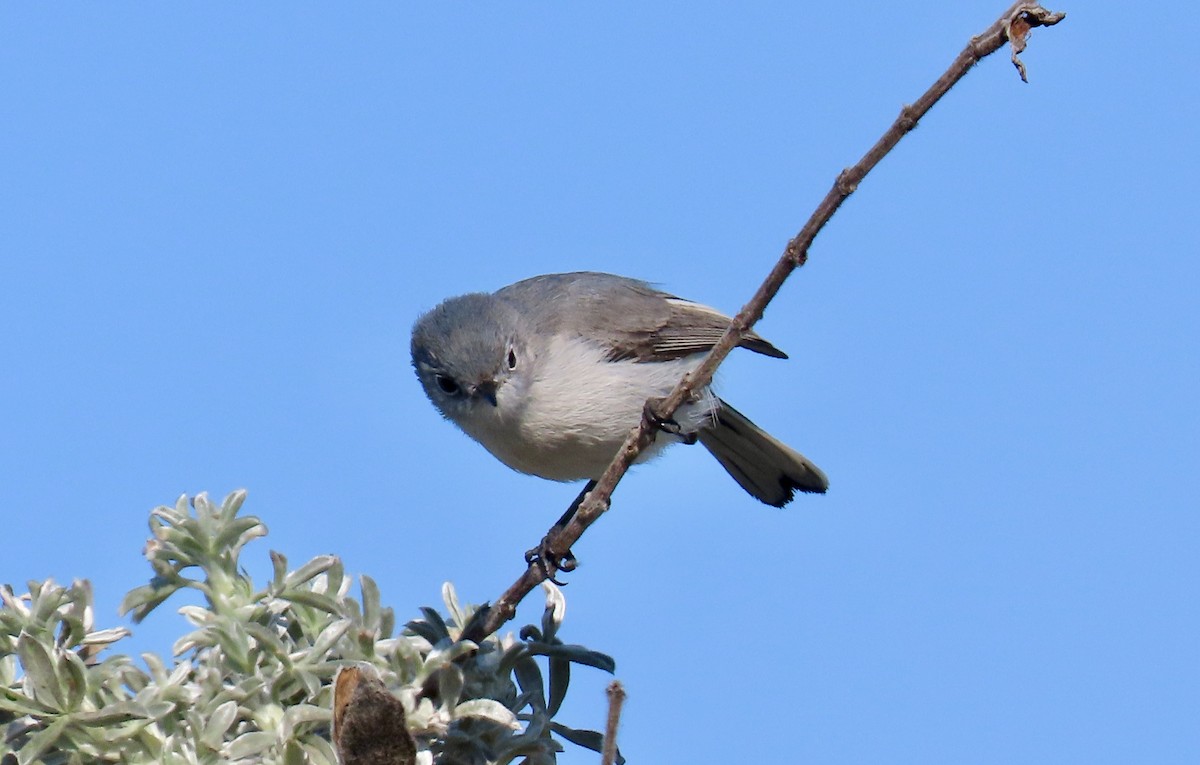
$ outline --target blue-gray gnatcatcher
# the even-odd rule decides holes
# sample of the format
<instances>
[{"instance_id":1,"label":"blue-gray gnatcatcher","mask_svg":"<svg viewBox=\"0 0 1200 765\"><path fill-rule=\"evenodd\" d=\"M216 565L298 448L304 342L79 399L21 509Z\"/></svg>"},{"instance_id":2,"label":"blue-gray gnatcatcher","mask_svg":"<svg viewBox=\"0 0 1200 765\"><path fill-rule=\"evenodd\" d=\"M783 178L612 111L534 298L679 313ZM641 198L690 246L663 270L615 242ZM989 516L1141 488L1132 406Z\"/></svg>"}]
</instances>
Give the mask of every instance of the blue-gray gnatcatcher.
<instances>
[{"instance_id":1,"label":"blue-gray gnatcatcher","mask_svg":"<svg viewBox=\"0 0 1200 765\"><path fill-rule=\"evenodd\" d=\"M642 415L647 399L665 397L686 371L693 370L726 329L731 319L711 308L664 293L641 281L603 273L583 272L536 276L490 294L476 293L448 299L419 318L414 327L411 345L412 363L427 395L439 411L511 469L563 482L599 478ZM783 507L797 491L824 493L829 485L823 472L802 455L769 435L705 388L698 401L686 404L675 413L677 435L660 436L638 459L643 462L672 442L699 440L746 491L766 504ZM768 356L786 359L786 355L757 334L747 333L740 346Z\"/></svg>"}]
</instances>

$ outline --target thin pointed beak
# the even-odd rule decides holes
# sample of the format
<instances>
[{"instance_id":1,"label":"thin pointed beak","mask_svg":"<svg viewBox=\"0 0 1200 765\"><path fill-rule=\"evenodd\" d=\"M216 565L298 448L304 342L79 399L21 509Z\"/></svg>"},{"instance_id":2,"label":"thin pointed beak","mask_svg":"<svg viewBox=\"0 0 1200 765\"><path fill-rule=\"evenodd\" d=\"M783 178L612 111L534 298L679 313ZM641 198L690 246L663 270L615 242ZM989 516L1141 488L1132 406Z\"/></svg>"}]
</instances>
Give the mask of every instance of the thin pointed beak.
<instances>
[{"instance_id":1,"label":"thin pointed beak","mask_svg":"<svg viewBox=\"0 0 1200 765\"><path fill-rule=\"evenodd\" d=\"M490 380L485 380L474 387L473 393L483 398L487 401L494 407L498 406L496 394L498 387L497 382Z\"/></svg>"}]
</instances>

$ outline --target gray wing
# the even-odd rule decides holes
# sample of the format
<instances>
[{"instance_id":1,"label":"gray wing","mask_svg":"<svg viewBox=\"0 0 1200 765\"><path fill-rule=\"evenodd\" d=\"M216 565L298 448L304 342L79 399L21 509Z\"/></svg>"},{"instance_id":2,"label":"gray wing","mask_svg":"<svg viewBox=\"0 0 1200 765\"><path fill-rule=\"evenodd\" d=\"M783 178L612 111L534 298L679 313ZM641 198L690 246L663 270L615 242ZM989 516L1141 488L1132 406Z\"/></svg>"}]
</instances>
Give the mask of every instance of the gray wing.
<instances>
[{"instance_id":1,"label":"gray wing","mask_svg":"<svg viewBox=\"0 0 1200 765\"><path fill-rule=\"evenodd\" d=\"M566 332L600 342L609 349L608 358L613 361L632 359L641 362L667 361L710 350L728 326L731 319L715 309L662 292L641 281L595 272L577 272L534 277L501 289L495 296L513 303L541 332L554 333ZM771 357L788 358L785 354L756 333L750 333L739 343L742 347Z\"/></svg>"}]
</instances>

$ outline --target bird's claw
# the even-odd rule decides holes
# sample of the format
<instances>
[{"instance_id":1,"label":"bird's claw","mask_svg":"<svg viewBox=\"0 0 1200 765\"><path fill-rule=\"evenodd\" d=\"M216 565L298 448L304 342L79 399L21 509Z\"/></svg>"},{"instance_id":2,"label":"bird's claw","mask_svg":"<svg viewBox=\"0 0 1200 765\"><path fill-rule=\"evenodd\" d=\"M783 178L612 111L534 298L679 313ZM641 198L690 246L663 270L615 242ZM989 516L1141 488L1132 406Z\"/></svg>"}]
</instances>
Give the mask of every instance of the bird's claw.
<instances>
[{"instance_id":1,"label":"bird's claw","mask_svg":"<svg viewBox=\"0 0 1200 765\"><path fill-rule=\"evenodd\" d=\"M565 586L566 583L555 578L555 574L559 572L569 573L576 568L578 562L573 553L569 550L561 554L554 551L550 544L550 535L546 535L541 541L537 547L526 551L524 558L527 565L536 566L547 580L559 586Z\"/></svg>"},{"instance_id":2,"label":"bird's claw","mask_svg":"<svg viewBox=\"0 0 1200 765\"><path fill-rule=\"evenodd\" d=\"M685 432L676 420L670 417L663 417L658 410L658 406L664 399L651 399L646 402L644 409L645 416L652 424L660 430L679 439L684 443L690 445L695 444L698 438L696 433Z\"/></svg>"}]
</instances>

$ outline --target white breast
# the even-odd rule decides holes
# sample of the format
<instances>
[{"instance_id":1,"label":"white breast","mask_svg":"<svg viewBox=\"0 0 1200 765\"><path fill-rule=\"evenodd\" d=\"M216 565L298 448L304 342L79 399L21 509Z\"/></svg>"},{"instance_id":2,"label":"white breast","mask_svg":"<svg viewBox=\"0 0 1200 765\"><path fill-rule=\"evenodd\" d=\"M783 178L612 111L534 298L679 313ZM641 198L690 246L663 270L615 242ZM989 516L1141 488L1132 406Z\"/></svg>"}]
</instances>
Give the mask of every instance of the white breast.
<instances>
[{"instance_id":1,"label":"white breast","mask_svg":"<svg viewBox=\"0 0 1200 765\"><path fill-rule=\"evenodd\" d=\"M682 376L698 364L702 355L664 362L607 361L600 347L577 339L557 337L542 351L522 385L512 380L498 391L497 417L464 429L504 463L519 471L554 480L567 481L600 477L633 427L639 423L647 398L666 396ZM675 418L689 433L703 426L712 416L717 400L706 391L704 401L682 408ZM643 462L677 439L660 433L655 443L638 458Z\"/></svg>"}]
</instances>

